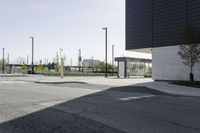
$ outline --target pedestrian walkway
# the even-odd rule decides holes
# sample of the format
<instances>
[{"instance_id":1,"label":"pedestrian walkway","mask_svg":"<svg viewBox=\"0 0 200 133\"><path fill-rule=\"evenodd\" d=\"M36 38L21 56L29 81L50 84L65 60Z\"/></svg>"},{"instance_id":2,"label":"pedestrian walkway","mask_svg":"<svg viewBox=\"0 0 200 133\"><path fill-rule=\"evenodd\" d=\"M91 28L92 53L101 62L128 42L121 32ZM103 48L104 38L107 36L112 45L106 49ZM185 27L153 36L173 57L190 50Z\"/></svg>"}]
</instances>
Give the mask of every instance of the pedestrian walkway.
<instances>
[{"instance_id":1,"label":"pedestrian walkway","mask_svg":"<svg viewBox=\"0 0 200 133\"><path fill-rule=\"evenodd\" d=\"M37 75L28 75L24 76L20 76L6 77L1 77L0 75L0 81L20 81L27 82L46 83L78 83L95 84L111 86L143 86L163 92L175 95L190 96L196 97L200 97L200 89L191 87L182 86L170 84L167 82L157 82L159 81L154 82L151 78L139 78L137 77L125 79L121 79L114 77L107 77L109 78L101 77L92 77L86 76L88 77L80 76L75 77L70 76L64 77L62 80L60 77L56 77Z\"/></svg>"},{"instance_id":2,"label":"pedestrian walkway","mask_svg":"<svg viewBox=\"0 0 200 133\"><path fill-rule=\"evenodd\" d=\"M180 95L187 96L200 97L200 90L199 88L189 87L177 85L174 85L167 82L161 82L156 81L156 82L141 83L134 85L137 86L143 86L153 89L167 93L175 95Z\"/></svg>"},{"instance_id":3,"label":"pedestrian walkway","mask_svg":"<svg viewBox=\"0 0 200 133\"><path fill-rule=\"evenodd\" d=\"M138 78L138 77L126 79L125 78L121 79L114 77L110 77L106 78L102 76L103 77L82 76L67 76L62 79L59 77L48 76L36 75L27 75L29 76L21 77L4 77L0 77L0 81L4 79L9 80L25 81L29 82L46 83L62 83L75 82L93 84L105 85L116 86L125 86L135 84L148 82L152 82L153 80L150 78Z\"/></svg>"}]
</instances>

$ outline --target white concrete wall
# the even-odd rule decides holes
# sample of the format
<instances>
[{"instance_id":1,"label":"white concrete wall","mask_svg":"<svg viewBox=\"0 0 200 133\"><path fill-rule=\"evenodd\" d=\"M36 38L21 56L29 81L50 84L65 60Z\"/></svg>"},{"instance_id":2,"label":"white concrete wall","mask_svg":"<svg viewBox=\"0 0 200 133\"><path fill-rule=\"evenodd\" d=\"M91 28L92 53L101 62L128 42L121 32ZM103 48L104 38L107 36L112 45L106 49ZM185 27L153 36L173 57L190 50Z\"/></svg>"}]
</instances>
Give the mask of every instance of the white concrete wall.
<instances>
[{"instance_id":1,"label":"white concrete wall","mask_svg":"<svg viewBox=\"0 0 200 133\"><path fill-rule=\"evenodd\" d=\"M152 53L152 63L153 67L152 74L154 80L189 80L189 78L190 68L182 63L183 60L177 55L178 49L179 51L179 46L171 46L169 47L153 48ZM200 63L199 63L195 65L194 70L194 78L196 81L200 81Z\"/></svg>"},{"instance_id":2,"label":"white concrete wall","mask_svg":"<svg viewBox=\"0 0 200 133\"><path fill-rule=\"evenodd\" d=\"M120 79L122 76L124 79L125 75L125 62L123 61L119 61L119 67L118 65L119 69L118 71L120 72L118 72L119 74Z\"/></svg>"}]
</instances>

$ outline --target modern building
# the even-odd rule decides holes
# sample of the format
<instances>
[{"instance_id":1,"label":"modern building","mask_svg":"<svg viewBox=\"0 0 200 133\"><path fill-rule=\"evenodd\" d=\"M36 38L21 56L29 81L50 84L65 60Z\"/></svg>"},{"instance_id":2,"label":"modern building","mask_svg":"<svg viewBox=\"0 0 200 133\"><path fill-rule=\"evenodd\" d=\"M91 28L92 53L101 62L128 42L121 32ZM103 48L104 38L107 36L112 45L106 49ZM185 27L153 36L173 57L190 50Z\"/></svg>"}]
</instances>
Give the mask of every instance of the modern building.
<instances>
[{"instance_id":1,"label":"modern building","mask_svg":"<svg viewBox=\"0 0 200 133\"><path fill-rule=\"evenodd\" d=\"M116 57L115 60L117 63L118 73L118 77L120 78L124 78L136 76L141 76L150 75L152 74L152 70L151 67L152 69L151 59L134 58L128 57Z\"/></svg>"},{"instance_id":2,"label":"modern building","mask_svg":"<svg viewBox=\"0 0 200 133\"><path fill-rule=\"evenodd\" d=\"M179 45L187 44L186 39L185 41L186 30L189 26L194 28L196 36L200 37L200 0L126 0L126 49L131 50L148 53L152 53L152 75L154 80L189 80L189 75L190 69L182 63L182 59L177 55L179 49ZM200 80L200 64L196 64L194 68L194 80Z\"/></svg>"},{"instance_id":3,"label":"modern building","mask_svg":"<svg viewBox=\"0 0 200 133\"><path fill-rule=\"evenodd\" d=\"M93 59L85 59L82 61L82 65L85 71L88 72L93 72L94 68L94 66L99 64L102 62L100 60L96 60L92 58Z\"/></svg>"},{"instance_id":4,"label":"modern building","mask_svg":"<svg viewBox=\"0 0 200 133\"><path fill-rule=\"evenodd\" d=\"M96 65L100 64L101 61L100 60L90 59L85 59L82 61L82 65L85 67L94 67Z\"/></svg>"}]
</instances>

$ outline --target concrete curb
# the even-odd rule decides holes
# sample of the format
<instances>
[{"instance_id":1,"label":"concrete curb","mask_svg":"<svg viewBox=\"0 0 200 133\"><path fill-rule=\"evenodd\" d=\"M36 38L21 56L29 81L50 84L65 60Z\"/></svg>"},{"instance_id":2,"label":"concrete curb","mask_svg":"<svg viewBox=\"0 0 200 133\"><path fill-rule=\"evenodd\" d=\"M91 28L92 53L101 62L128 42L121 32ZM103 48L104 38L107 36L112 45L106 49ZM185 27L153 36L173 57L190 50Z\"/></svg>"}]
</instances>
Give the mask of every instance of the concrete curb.
<instances>
[{"instance_id":1,"label":"concrete curb","mask_svg":"<svg viewBox=\"0 0 200 133\"><path fill-rule=\"evenodd\" d=\"M0 77L25 77L29 75L26 74L0 74Z\"/></svg>"},{"instance_id":2,"label":"concrete curb","mask_svg":"<svg viewBox=\"0 0 200 133\"><path fill-rule=\"evenodd\" d=\"M85 82L71 81L51 81L53 82L49 81L34 81L34 83L43 84L65 84L70 83L83 84L89 84Z\"/></svg>"},{"instance_id":3,"label":"concrete curb","mask_svg":"<svg viewBox=\"0 0 200 133\"><path fill-rule=\"evenodd\" d=\"M138 84L138 86L143 86L156 90L169 94L176 96L192 97L196 97L199 98L200 96L200 89L192 87L189 87L177 85L170 84L167 82L149 82L151 83L146 83Z\"/></svg>"}]
</instances>

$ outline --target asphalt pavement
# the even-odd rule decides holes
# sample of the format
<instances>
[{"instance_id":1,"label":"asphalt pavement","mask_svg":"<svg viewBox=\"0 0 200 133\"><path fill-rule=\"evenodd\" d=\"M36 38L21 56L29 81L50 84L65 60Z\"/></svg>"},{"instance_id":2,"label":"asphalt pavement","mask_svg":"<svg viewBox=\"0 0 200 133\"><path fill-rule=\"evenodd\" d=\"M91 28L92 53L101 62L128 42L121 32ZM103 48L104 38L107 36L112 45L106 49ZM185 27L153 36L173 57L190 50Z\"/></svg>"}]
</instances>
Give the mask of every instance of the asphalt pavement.
<instances>
[{"instance_id":1,"label":"asphalt pavement","mask_svg":"<svg viewBox=\"0 0 200 133\"><path fill-rule=\"evenodd\" d=\"M1 80L0 83L0 133L95 133L121 133L125 132L130 133L200 133L200 98L196 97L189 97L174 95L142 86L127 85L117 86L110 84L92 84L79 82L75 82L58 84L40 84L32 82Z\"/></svg>"}]
</instances>

